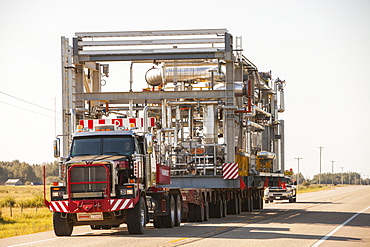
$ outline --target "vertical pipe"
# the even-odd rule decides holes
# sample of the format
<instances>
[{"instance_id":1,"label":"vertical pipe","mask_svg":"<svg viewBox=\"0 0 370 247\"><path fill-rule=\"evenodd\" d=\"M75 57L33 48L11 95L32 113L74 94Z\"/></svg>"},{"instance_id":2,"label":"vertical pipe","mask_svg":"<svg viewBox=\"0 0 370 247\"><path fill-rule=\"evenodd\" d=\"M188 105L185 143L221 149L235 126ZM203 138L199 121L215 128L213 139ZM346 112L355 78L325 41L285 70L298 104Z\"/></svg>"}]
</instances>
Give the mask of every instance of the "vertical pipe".
<instances>
[{"instance_id":1,"label":"vertical pipe","mask_svg":"<svg viewBox=\"0 0 370 247\"><path fill-rule=\"evenodd\" d=\"M281 155L280 162L280 170L283 171L285 170L285 145L284 128L284 120L279 120L280 124L280 137L281 135L280 144L280 151Z\"/></svg>"},{"instance_id":2,"label":"vertical pipe","mask_svg":"<svg viewBox=\"0 0 370 247\"><path fill-rule=\"evenodd\" d=\"M131 62L130 69L130 92L132 92L133 77L133 62Z\"/></svg>"}]
</instances>

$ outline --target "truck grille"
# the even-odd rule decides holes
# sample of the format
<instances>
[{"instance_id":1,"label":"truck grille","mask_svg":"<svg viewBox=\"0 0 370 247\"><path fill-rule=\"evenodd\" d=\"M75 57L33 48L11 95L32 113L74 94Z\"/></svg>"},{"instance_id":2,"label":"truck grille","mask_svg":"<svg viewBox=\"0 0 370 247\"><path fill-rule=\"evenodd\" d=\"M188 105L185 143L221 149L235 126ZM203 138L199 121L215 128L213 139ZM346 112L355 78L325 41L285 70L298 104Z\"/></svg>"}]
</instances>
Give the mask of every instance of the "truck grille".
<instances>
[{"instance_id":1,"label":"truck grille","mask_svg":"<svg viewBox=\"0 0 370 247\"><path fill-rule=\"evenodd\" d=\"M71 187L70 188L70 192L73 198L98 198L103 197L103 194L109 191L108 172L108 167L100 165L99 166L95 165L74 165L69 171L69 178Z\"/></svg>"}]
</instances>

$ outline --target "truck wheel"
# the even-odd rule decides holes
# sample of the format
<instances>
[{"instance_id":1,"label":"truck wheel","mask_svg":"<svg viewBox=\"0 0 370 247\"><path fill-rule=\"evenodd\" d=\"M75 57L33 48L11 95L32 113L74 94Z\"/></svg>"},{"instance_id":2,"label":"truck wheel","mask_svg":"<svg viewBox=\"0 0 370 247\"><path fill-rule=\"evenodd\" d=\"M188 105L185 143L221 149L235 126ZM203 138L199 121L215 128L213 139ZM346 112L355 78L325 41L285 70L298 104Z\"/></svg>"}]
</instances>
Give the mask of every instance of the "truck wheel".
<instances>
[{"instance_id":1,"label":"truck wheel","mask_svg":"<svg viewBox=\"0 0 370 247\"><path fill-rule=\"evenodd\" d=\"M175 206L175 210L176 212L175 217L175 221L174 226L180 226L182 217L182 200L180 195L177 195L175 201L176 201Z\"/></svg>"},{"instance_id":2,"label":"truck wheel","mask_svg":"<svg viewBox=\"0 0 370 247\"><path fill-rule=\"evenodd\" d=\"M66 218L62 218L61 215L61 213L57 212L53 212L53 222L54 232L56 236L71 236L73 229L73 223L70 222L68 218L68 214Z\"/></svg>"},{"instance_id":3,"label":"truck wheel","mask_svg":"<svg viewBox=\"0 0 370 247\"><path fill-rule=\"evenodd\" d=\"M269 202L269 200L265 200L265 203L268 204Z\"/></svg>"},{"instance_id":4,"label":"truck wheel","mask_svg":"<svg viewBox=\"0 0 370 247\"><path fill-rule=\"evenodd\" d=\"M169 207L170 211L168 215L164 216L163 219L164 227L167 228L173 228L175 224L176 213L175 212L175 206L176 208L174 197L173 195L170 195L169 200Z\"/></svg>"},{"instance_id":5,"label":"truck wheel","mask_svg":"<svg viewBox=\"0 0 370 247\"><path fill-rule=\"evenodd\" d=\"M138 202L133 209L131 209L128 213L127 225L129 234L143 234L145 230L146 222L145 216L146 214L146 208L144 199L141 197Z\"/></svg>"}]
</instances>

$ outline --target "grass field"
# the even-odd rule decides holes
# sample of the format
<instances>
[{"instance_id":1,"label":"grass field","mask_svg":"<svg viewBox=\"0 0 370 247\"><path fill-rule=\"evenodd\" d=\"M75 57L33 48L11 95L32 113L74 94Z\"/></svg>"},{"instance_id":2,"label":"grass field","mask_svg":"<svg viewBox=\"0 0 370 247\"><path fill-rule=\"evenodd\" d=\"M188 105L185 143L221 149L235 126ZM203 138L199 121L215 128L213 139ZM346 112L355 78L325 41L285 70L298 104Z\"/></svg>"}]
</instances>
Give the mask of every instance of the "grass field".
<instances>
[{"instance_id":1,"label":"grass field","mask_svg":"<svg viewBox=\"0 0 370 247\"><path fill-rule=\"evenodd\" d=\"M12 208L5 206L0 209L0 239L15 236L39 232L52 230L52 214L46 206L30 207L26 207L22 208L18 205L23 202L30 201L35 201L41 197L43 197L43 186L0 186L0 202L10 198L15 200L15 204Z\"/></svg>"}]
</instances>

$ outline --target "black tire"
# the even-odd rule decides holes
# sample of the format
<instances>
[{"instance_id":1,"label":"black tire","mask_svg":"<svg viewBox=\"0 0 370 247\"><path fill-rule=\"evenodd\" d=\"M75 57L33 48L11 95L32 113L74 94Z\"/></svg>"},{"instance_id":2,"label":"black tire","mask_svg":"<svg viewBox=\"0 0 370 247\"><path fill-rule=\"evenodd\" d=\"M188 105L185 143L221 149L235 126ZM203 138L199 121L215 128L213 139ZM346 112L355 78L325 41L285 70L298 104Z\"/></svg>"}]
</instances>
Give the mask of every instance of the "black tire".
<instances>
[{"instance_id":1,"label":"black tire","mask_svg":"<svg viewBox=\"0 0 370 247\"><path fill-rule=\"evenodd\" d=\"M163 222L163 217L155 217L153 221L153 224L155 228L162 228L164 227Z\"/></svg>"},{"instance_id":2,"label":"black tire","mask_svg":"<svg viewBox=\"0 0 370 247\"><path fill-rule=\"evenodd\" d=\"M163 224L165 228L173 228L175 224L176 213L175 210L176 206L175 204L175 200L173 195L170 195L169 198L169 214L165 216L163 216Z\"/></svg>"},{"instance_id":3,"label":"black tire","mask_svg":"<svg viewBox=\"0 0 370 247\"><path fill-rule=\"evenodd\" d=\"M212 218L216 218L215 213L215 203L213 202L209 202L209 217Z\"/></svg>"},{"instance_id":4,"label":"black tire","mask_svg":"<svg viewBox=\"0 0 370 247\"><path fill-rule=\"evenodd\" d=\"M263 196L260 196L260 209L263 209L264 205L263 200Z\"/></svg>"},{"instance_id":5,"label":"black tire","mask_svg":"<svg viewBox=\"0 0 370 247\"><path fill-rule=\"evenodd\" d=\"M227 212L227 202L225 199L223 202L223 217L226 217L228 213Z\"/></svg>"},{"instance_id":6,"label":"black tire","mask_svg":"<svg viewBox=\"0 0 370 247\"><path fill-rule=\"evenodd\" d=\"M129 234L143 234L145 230L146 222L146 206L143 197L141 197L138 202L133 209L130 209L128 213L127 224L127 226Z\"/></svg>"},{"instance_id":7,"label":"black tire","mask_svg":"<svg viewBox=\"0 0 370 247\"><path fill-rule=\"evenodd\" d=\"M222 201L218 201L215 205L214 203L214 212L215 218L222 218L223 216L223 210L224 208L223 203Z\"/></svg>"},{"instance_id":8,"label":"black tire","mask_svg":"<svg viewBox=\"0 0 370 247\"><path fill-rule=\"evenodd\" d=\"M204 205L204 221L208 221L209 217L209 205L210 204L206 203Z\"/></svg>"},{"instance_id":9,"label":"black tire","mask_svg":"<svg viewBox=\"0 0 370 247\"><path fill-rule=\"evenodd\" d=\"M269 200L265 200L265 203L268 204L269 202Z\"/></svg>"},{"instance_id":10,"label":"black tire","mask_svg":"<svg viewBox=\"0 0 370 247\"><path fill-rule=\"evenodd\" d=\"M182 200L181 195L176 195L175 200L175 221L174 226L180 226L182 217Z\"/></svg>"},{"instance_id":11,"label":"black tire","mask_svg":"<svg viewBox=\"0 0 370 247\"><path fill-rule=\"evenodd\" d=\"M239 199L241 200L241 212L248 212L247 201L247 200L248 199L244 198Z\"/></svg>"},{"instance_id":12,"label":"black tire","mask_svg":"<svg viewBox=\"0 0 370 247\"><path fill-rule=\"evenodd\" d=\"M62 218L61 216L62 214L58 212L53 212L53 222L54 232L56 236L71 236L73 229L73 224L68 218L68 214L66 218Z\"/></svg>"},{"instance_id":13,"label":"black tire","mask_svg":"<svg viewBox=\"0 0 370 247\"><path fill-rule=\"evenodd\" d=\"M189 221L192 222L203 222L204 220L204 209L199 205L193 204L189 204Z\"/></svg>"},{"instance_id":14,"label":"black tire","mask_svg":"<svg viewBox=\"0 0 370 247\"><path fill-rule=\"evenodd\" d=\"M254 201L253 197L250 197L249 200L249 211L252 212L254 208L253 205L253 201Z\"/></svg>"},{"instance_id":15,"label":"black tire","mask_svg":"<svg viewBox=\"0 0 370 247\"><path fill-rule=\"evenodd\" d=\"M231 199L228 204L228 214L232 215L236 215L238 211L238 203L237 199Z\"/></svg>"}]
</instances>

